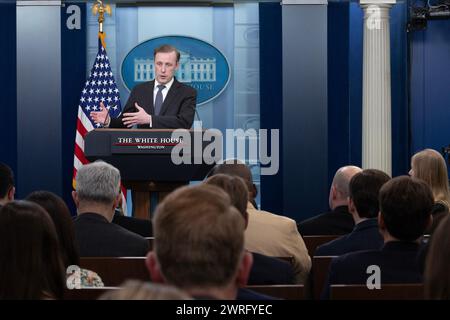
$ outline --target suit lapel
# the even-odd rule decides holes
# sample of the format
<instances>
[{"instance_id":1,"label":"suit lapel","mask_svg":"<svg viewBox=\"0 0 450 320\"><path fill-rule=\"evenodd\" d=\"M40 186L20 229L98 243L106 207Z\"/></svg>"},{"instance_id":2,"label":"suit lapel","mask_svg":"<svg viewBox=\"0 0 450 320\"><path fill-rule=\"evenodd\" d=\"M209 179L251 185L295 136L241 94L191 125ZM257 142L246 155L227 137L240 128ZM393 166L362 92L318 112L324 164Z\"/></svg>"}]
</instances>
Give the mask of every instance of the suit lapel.
<instances>
[{"instance_id":1,"label":"suit lapel","mask_svg":"<svg viewBox=\"0 0 450 320\"><path fill-rule=\"evenodd\" d=\"M165 98L161 108L160 115L164 115L167 110L172 103L174 99L179 91L177 90L180 86L180 84L174 77L174 81L168 93L167 94L166 98Z\"/></svg>"},{"instance_id":2,"label":"suit lapel","mask_svg":"<svg viewBox=\"0 0 450 320\"><path fill-rule=\"evenodd\" d=\"M147 105L149 110L146 110L148 114L154 114L154 96L153 98L154 92L154 87L155 81L153 80L149 82L148 81L148 86L146 90L150 90L150 97L151 97L150 101L148 101Z\"/></svg>"}]
</instances>

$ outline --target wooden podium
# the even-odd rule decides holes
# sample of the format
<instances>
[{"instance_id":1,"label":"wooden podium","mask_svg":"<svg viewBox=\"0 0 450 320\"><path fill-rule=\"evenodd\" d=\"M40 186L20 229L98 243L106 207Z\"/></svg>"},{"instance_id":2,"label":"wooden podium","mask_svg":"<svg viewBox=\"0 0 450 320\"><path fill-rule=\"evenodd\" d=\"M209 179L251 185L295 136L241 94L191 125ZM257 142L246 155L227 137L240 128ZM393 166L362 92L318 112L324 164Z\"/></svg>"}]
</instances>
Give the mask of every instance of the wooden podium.
<instances>
[{"instance_id":1,"label":"wooden podium","mask_svg":"<svg viewBox=\"0 0 450 320\"><path fill-rule=\"evenodd\" d=\"M97 129L88 133L85 137L85 156L91 162L100 159L114 166L120 170L123 184L126 188L132 190L133 198L133 217L151 219L151 203L152 193L157 193L160 201L169 193L180 186L186 185L191 181L203 180L214 165L213 159L203 159L203 150L210 142L201 141L201 148L196 148L197 153L201 152L201 163L197 158L194 162L194 134L202 134L202 131L186 130L187 135L191 137L190 141L174 139L172 135L174 130L162 129ZM172 149L181 143L185 144L189 160L188 163L175 164L171 159Z\"/></svg>"}]
</instances>

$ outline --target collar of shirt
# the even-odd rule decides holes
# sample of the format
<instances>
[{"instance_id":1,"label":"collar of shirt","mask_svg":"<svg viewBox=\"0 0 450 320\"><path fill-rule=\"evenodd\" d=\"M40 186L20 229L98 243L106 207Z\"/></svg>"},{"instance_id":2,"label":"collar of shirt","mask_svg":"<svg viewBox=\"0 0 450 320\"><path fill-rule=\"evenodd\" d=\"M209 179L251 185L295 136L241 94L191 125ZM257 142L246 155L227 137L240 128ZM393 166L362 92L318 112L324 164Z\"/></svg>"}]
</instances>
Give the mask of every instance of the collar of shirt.
<instances>
[{"instance_id":1,"label":"collar of shirt","mask_svg":"<svg viewBox=\"0 0 450 320\"><path fill-rule=\"evenodd\" d=\"M172 77L172 78L169 82L165 84L165 88L162 90L163 100L164 101L167 95L167 94L171 87L174 81L174 77ZM160 83L155 79L153 97L153 103L155 103L156 95L159 89L158 90L158 85L160 85Z\"/></svg>"}]
</instances>

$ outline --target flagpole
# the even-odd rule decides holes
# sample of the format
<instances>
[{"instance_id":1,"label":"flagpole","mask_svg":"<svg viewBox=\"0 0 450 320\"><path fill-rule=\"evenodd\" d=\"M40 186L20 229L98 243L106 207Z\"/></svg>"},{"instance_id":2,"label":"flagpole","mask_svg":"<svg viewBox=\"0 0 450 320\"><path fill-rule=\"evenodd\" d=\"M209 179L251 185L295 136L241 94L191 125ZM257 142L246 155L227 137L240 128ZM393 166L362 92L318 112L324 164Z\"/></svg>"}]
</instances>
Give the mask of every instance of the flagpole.
<instances>
[{"instance_id":1,"label":"flagpole","mask_svg":"<svg viewBox=\"0 0 450 320\"><path fill-rule=\"evenodd\" d=\"M104 18L105 13L109 14L111 17L112 13L112 12L111 8L109 4L105 5L104 5L102 0L97 0L97 3L93 5L92 10L92 12L94 16L98 14L99 32L99 36L101 40L104 47L106 47L104 40L103 25L103 24L105 17Z\"/></svg>"}]
</instances>

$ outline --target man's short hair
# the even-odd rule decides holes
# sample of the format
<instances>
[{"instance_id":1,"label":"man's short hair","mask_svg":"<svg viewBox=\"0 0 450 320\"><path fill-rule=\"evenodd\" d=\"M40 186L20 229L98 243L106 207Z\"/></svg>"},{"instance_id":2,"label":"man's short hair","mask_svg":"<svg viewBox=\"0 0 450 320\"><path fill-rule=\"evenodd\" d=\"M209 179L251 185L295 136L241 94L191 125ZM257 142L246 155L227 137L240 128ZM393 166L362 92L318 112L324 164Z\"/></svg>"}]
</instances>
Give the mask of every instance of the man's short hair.
<instances>
[{"instance_id":1,"label":"man's short hair","mask_svg":"<svg viewBox=\"0 0 450 320\"><path fill-rule=\"evenodd\" d=\"M173 46L172 45L164 44L154 49L154 57L156 57L156 54L159 53L166 53L175 52L176 54L176 58L178 63L180 59L180 52Z\"/></svg>"},{"instance_id":2,"label":"man's short hair","mask_svg":"<svg viewBox=\"0 0 450 320\"><path fill-rule=\"evenodd\" d=\"M380 209L387 231L394 237L402 241L413 241L420 237L424 232L429 222L432 208L434 202L431 190L427 184L422 180L405 176L401 176L392 179L383 185L380 191L379 199L380 203Z\"/></svg>"},{"instance_id":3,"label":"man's short hair","mask_svg":"<svg viewBox=\"0 0 450 320\"><path fill-rule=\"evenodd\" d=\"M0 163L0 199L5 198L9 190L15 185L14 180L14 176L13 172L10 167L3 163Z\"/></svg>"},{"instance_id":4,"label":"man's short hair","mask_svg":"<svg viewBox=\"0 0 450 320\"><path fill-rule=\"evenodd\" d=\"M378 199L380 188L391 178L385 172L375 169L366 169L354 175L350 181L349 188L349 196L352 200L356 208L359 217L364 218L373 218L377 217L379 210L379 203Z\"/></svg>"},{"instance_id":5,"label":"man's short hair","mask_svg":"<svg viewBox=\"0 0 450 320\"><path fill-rule=\"evenodd\" d=\"M248 198L248 192L247 187L244 180L237 176L233 176L222 174L218 174L208 178L205 183L210 185L214 185L224 190L230 197L233 206L242 214L243 217L247 222L248 218L247 208Z\"/></svg>"},{"instance_id":6,"label":"man's short hair","mask_svg":"<svg viewBox=\"0 0 450 320\"><path fill-rule=\"evenodd\" d=\"M196 186L189 186L181 188L168 195L161 204L157 207L153 221L155 240L155 253L160 266L161 273L167 282L180 288L185 289L194 287L201 288L222 287L228 285L235 275L244 252L244 227L245 223L237 209L232 206L229 196L217 186L201 184Z\"/></svg>"},{"instance_id":7,"label":"man's short hair","mask_svg":"<svg viewBox=\"0 0 450 320\"><path fill-rule=\"evenodd\" d=\"M120 192L120 173L118 169L102 160L82 166L78 171L76 177L76 190L80 201L94 202L96 203L111 204Z\"/></svg>"}]
</instances>

